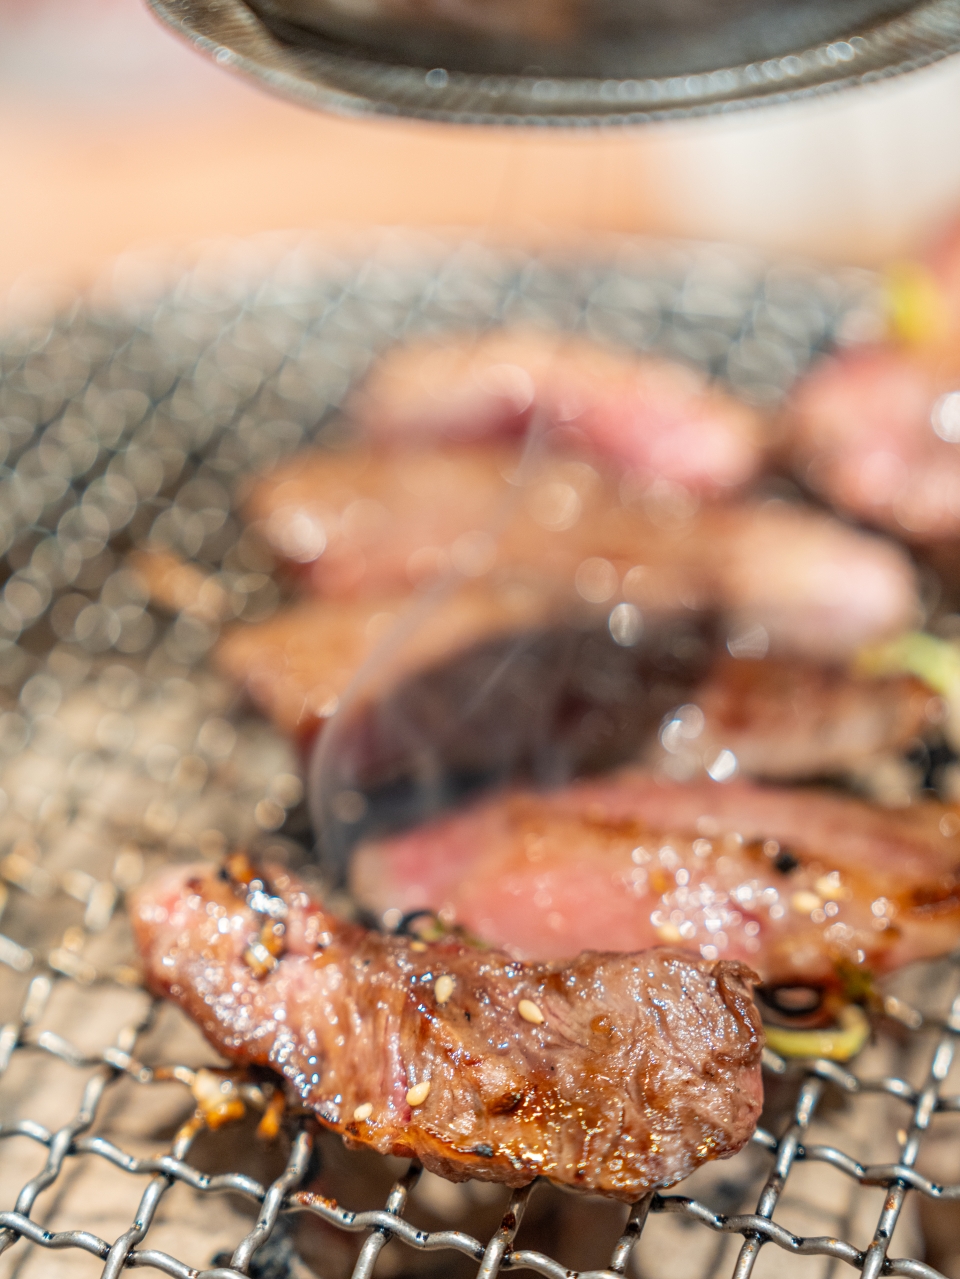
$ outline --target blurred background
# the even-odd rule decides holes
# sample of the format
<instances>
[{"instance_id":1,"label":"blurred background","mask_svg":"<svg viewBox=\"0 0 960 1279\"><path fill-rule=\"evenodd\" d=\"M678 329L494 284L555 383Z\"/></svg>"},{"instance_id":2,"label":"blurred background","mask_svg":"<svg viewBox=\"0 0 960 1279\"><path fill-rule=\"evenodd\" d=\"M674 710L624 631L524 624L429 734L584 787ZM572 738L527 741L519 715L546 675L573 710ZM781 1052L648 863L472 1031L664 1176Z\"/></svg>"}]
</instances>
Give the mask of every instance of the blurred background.
<instances>
[{"instance_id":1,"label":"blurred background","mask_svg":"<svg viewBox=\"0 0 960 1279\"><path fill-rule=\"evenodd\" d=\"M140 246L275 229L389 225L460 226L539 240L576 233L639 231L720 238L870 263L910 248L960 205L960 60L855 94L841 94L798 107L767 108L718 119L623 132L567 133L485 131L403 122L329 119L279 101L212 66L161 28L139 0L0 0L0 154L4 197L0 211L0 292L22 274L46 273L80 285L119 251Z\"/></svg>"}]
</instances>

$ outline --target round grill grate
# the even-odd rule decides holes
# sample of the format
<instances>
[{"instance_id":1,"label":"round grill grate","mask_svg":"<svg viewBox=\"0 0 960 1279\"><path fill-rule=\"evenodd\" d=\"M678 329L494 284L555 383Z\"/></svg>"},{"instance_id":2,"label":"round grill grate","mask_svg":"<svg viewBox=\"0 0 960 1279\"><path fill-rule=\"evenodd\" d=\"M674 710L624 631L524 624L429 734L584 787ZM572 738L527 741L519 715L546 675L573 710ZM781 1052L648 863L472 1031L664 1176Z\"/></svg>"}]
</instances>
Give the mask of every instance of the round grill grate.
<instances>
[{"instance_id":1,"label":"round grill grate","mask_svg":"<svg viewBox=\"0 0 960 1279\"><path fill-rule=\"evenodd\" d=\"M864 1273L933 1278L929 1264L890 1256L918 1251L915 1204L960 1200L959 1083L951 1076L960 1017L953 966L930 967L888 999L889 1023L851 1071L822 1061L802 1071L768 1055L768 1111L752 1145L734 1160L702 1170L676 1193L653 1195L630 1211L537 1186L513 1195L480 1184L457 1188L386 1159L346 1152L306 1116L288 1115L272 1143L255 1138L251 1118L269 1095L268 1083L224 1076L237 1119L214 1133L190 1123L192 1097L217 1061L178 1011L153 1004L138 986L121 895L162 859L216 857L232 842L267 846L273 855L301 861L302 792L294 753L205 666L216 629L186 613L172 620L152 611L123 554L143 542L172 548L210 570L236 618L265 618L280 600L264 550L242 530L233 506L246 476L304 443L339 433L336 406L379 349L410 332L478 330L506 320L568 328L694 361L759 403L774 404L819 348L869 332L879 314L874 278L771 263L719 247L616 242L592 260L389 237L339 254L303 238L210 247L189 266L141 257L121 264L91 297L55 300L22 290L0 342L0 540L0 972L0 1090L6 1158L0 1164L0 1276L87 1275L144 1266L181 1279L292 1279L305 1275L491 1275L524 1268L553 1279L662 1274L664 1257L680 1276L798 1269L818 1276L840 1260Z\"/></svg>"}]
</instances>

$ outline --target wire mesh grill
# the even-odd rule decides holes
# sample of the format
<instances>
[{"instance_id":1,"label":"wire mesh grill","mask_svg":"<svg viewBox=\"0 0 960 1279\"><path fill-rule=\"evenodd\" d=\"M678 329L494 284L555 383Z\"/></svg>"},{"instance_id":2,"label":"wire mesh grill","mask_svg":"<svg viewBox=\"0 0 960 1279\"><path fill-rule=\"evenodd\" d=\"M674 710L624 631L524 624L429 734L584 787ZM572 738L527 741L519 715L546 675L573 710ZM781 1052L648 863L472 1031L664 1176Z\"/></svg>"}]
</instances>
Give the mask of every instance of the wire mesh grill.
<instances>
[{"instance_id":1,"label":"wire mesh grill","mask_svg":"<svg viewBox=\"0 0 960 1279\"><path fill-rule=\"evenodd\" d=\"M172 620L153 612L123 554L142 542L171 547L209 568L237 618L264 618L280 600L263 549L245 534L233 510L244 476L307 441L337 436L337 404L379 349L402 335L515 321L571 328L693 360L759 403L774 403L820 347L868 333L878 317L874 279L769 263L727 249L619 242L592 261L396 239L339 255L301 238L212 247L191 265L133 258L83 301L22 291L0 343L0 544L4 555L0 621L0 1094L5 1119L0 1127L0 1276L116 1274L133 1265L188 1279L295 1279L299 1275L495 1274L524 1268L550 1278L761 1273L844 1263L868 1275L936 1276L921 1259L916 1205L960 1202L960 1081L952 1075L960 1026L959 974L950 962L925 969L888 998L889 1021L852 1071L823 1061L801 1070L768 1055L768 1107L754 1143L732 1161L703 1169L675 1193L650 1195L630 1211L536 1185L514 1194L477 1184L459 1188L375 1155L349 1155L307 1115L289 1115L273 1144L259 1144L241 1110L256 1111L270 1094L267 1081L217 1074L239 1105L236 1121L213 1133L193 1120L197 1071L219 1063L178 1011L154 1004L139 987L121 896L160 860L216 856L237 842L301 863L302 792L295 755L204 663L217 631L188 613Z\"/></svg>"}]
</instances>

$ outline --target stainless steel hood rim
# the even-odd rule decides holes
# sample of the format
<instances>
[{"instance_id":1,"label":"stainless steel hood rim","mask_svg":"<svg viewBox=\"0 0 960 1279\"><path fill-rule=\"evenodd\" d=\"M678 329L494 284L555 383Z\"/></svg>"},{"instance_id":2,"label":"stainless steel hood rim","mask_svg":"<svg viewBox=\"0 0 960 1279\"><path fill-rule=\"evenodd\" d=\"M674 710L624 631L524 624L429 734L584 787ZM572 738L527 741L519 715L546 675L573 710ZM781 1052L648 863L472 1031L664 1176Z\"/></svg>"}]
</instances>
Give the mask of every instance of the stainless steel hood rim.
<instances>
[{"instance_id":1,"label":"stainless steel hood rim","mask_svg":"<svg viewBox=\"0 0 960 1279\"><path fill-rule=\"evenodd\" d=\"M292 45L278 37L242 0L145 0L164 23L224 67L248 76L278 95L321 110L349 116L384 115L462 124L552 127L622 126L719 114L759 105L789 102L883 80L925 67L960 51L960 0L925 0L906 13L876 25L864 33L762 62L691 75L639 80L566 79L484 75L390 64L356 56L353 52Z\"/></svg>"}]
</instances>

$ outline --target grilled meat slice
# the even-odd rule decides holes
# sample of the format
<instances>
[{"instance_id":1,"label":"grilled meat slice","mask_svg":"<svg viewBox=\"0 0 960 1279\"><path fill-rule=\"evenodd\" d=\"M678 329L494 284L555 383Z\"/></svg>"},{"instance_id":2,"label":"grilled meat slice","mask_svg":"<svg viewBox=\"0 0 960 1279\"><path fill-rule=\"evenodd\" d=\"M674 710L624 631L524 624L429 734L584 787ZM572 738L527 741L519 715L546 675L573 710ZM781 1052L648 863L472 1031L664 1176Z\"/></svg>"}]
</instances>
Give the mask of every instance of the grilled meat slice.
<instances>
[{"instance_id":1,"label":"grilled meat slice","mask_svg":"<svg viewBox=\"0 0 960 1279\"><path fill-rule=\"evenodd\" d=\"M404 778L461 774L489 782L527 776L556 785L581 772L624 762L653 741L663 716L688 698L709 664L712 637L709 619L692 616L646 620L642 636L612 636L607 609L583 605L572 611L552 592L516 582L500 585L488 580L433 599L376 601L307 601L261 624L234 627L218 644L215 659L283 729L306 741L335 709L342 708L331 731L338 773L352 786L377 787Z\"/></svg>"},{"instance_id":2,"label":"grilled meat slice","mask_svg":"<svg viewBox=\"0 0 960 1279\"><path fill-rule=\"evenodd\" d=\"M739 630L760 627L773 648L826 658L843 658L862 644L907 628L920 616L915 574L903 550L808 509L777 503L709 507L699 510L620 486L585 462L551 455L518 470L517 457L497 444L468 448L311 453L292 460L258 483L246 507L279 555L302 569L314 591L328 598L398 594L452 573L478 579L491 570L532 574L573 595L614 606L618 600L661 613L692 606L721 613Z\"/></svg>"},{"instance_id":3,"label":"grilled meat slice","mask_svg":"<svg viewBox=\"0 0 960 1279\"><path fill-rule=\"evenodd\" d=\"M449 342L421 341L394 348L378 361L348 407L370 437L390 442L475 441L482 438L519 436L529 428L549 431L554 444L578 446L653 479L663 479L709 495L744 483L758 470L762 457L760 414L707 382L690 367L603 346L584 338L529 330L498 330L483 336L470 335Z\"/></svg>"},{"instance_id":4,"label":"grilled meat slice","mask_svg":"<svg viewBox=\"0 0 960 1279\"><path fill-rule=\"evenodd\" d=\"M276 555L294 567L300 566L318 594L340 597L400 593L436 581L452 566L461 565L467 576L480 575L492 564L495 548L491 535L515 501L516 491L509 481L519 465L518 451L510 445L492 444L469 448L375 449L364 447L340 451L314 450L291 458L253 486L245 507L247 517L259 525Z\"/></svg>"},{"instance_id":5,"label":"grilled meat slice","mask_svg":"<svg viewBox=\"0 0 960 1279\"><path fill-rule=\"evenodd\" d=\"M766 985L838 985L857 972L879 974L914 960L946 954L960 941L960 812L930 800L902 810L883 809L833 791L763 787L743 781L675 783L641 770L627 770L610 778L576 784L553 793L511 792L391 839L366 844L356 851L351 871L354 895L371 911L428 909L522 958L553 959L595 946L632 951L663 942L684 945L708 958L742 959L755 967Z\"/></svg>"},{"instance_id":6,"label":"grilled meat slice","mask_svg":"<svg viewBox=\"0 0 960 1279\"><path fill-rule=\"evenodd\" d=\"M899 751L924 730L932 693L913 677L859 678L841 667L784 659L716 659L701 683L708 659L704 618L648 619L640 635L625 634L633 613L613 614L621 642L611 640L607 607L570 609L568 602L536 582L498 584L488 578L427 601L401 598L301 602L264 622L229 627L215 649L215 660L283 731L306 742L337 708L374 651L365 686L356 690L356 709L362 708L369 745L405 719L404 740L432 753L448 768L488 770L492 761L514 761L539 747L542 775L558 780L567 771L625 759L647 748L661 716L689 700L683 719L662 733L663 747L687 773L709 765L721 749L733 750L743 774L780 779L824 776L852 771L872 757ZM472 696L479 686L487 690L481 702Z\"/></svg>"},{"instance_id":7,"label":"grilled meat slice","mask_svg":"<svg viewBox=\"0 0 960 1279\"><path fill-rule=\"evenodd\" d=\"M387 688L437 666L463 652L505 636L546 628L558 612L552 592L521 584L500 588L493 584L480 584L427 600L407 595L331 601L316 599L303 600L260 623L235 625L226 630L213 655L218 666L247 690L253 699L283 732L308 739L337 708L354 679L388 636L395 639L390 651L369 675L380 697Z\"/></svg>"},{"instance_id":8,"label":"grilled meat slice","mask_svg":"<svg viewBox=\"0 0 960 1279\"><path fill-rule=\"evenodd\" d=\"M808 482L838 508L891 532L903 540L922 546L949 548L955 558L960 529L960 402L956 395L956 370L891 346L876 346L842 353L819 363L796 388L789 411L789 436L793 462Z\"/></svg>"},{"instance_id":9,"label":"grilled meat slice","mask_svg":"<svg viewBox=\"0 0 960 1279\"><path fill-rule=\"evenodd\" d=\"M748 1139L760 1114L762 1031L750 994L754 974L740 963L712 963L668 948L637 955L586 954L566 965L524 965L497 951L478 950L451 940L431 945L365 931L330 914L284 871L241 872L238 883L204 865L166 870L133 898L132 917L150 988L175 1000L198 1024L210 1042L233 1061L274 1067L328 1127L379 1152L418 1158L427 1168L454 1180L476 1178L520 1186L541 1175L564 1185L632 1202L650 1187L674 1183L706 1161L735 1153Z\"/></svg>"},{"instance_id":10,"label":"grilled meat slice","mask_svg":"<svg viewBox=\"0 0 960 1279\"><path fill-rule=\"evenodd\" d=\"M772 658L760 660L735 659L725 654L715 662L705 681L692 693L690 705L681 708L661 732L659 749L650 756L650 763L661 763L671 756L669 768L673 776L691 776L713 762L724 749L734 752L741 775L772 780L812 779L854 773L876 758L903 752L942 712L942 705L923 682L907 674L876 678L859 676L841 666Z\"/></svg>"}]
</instances>

